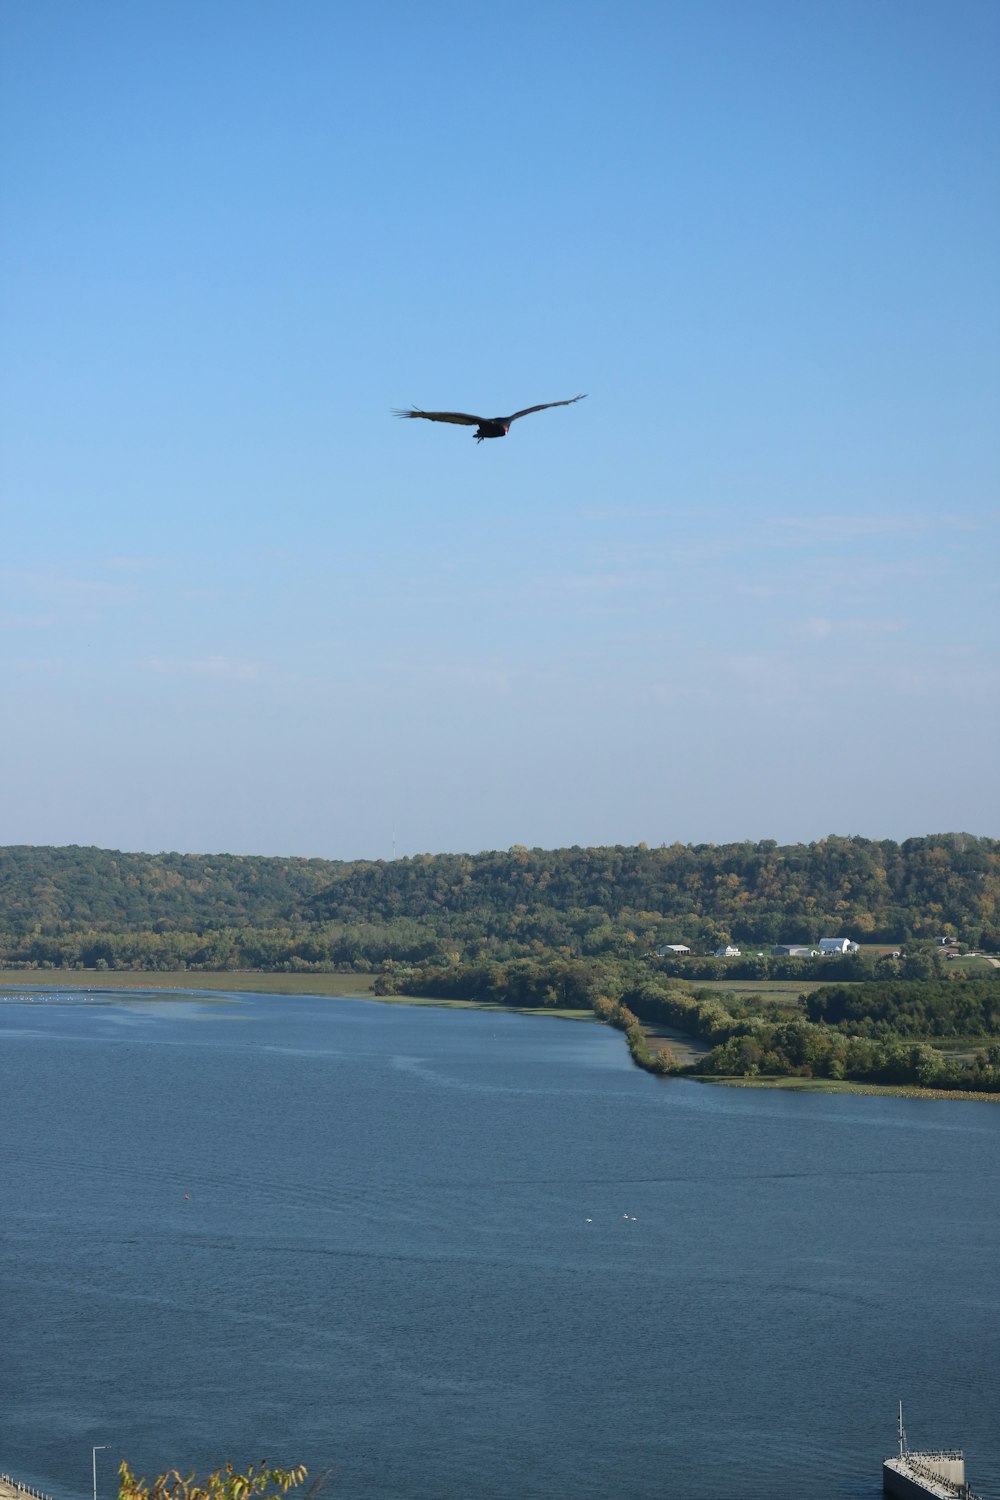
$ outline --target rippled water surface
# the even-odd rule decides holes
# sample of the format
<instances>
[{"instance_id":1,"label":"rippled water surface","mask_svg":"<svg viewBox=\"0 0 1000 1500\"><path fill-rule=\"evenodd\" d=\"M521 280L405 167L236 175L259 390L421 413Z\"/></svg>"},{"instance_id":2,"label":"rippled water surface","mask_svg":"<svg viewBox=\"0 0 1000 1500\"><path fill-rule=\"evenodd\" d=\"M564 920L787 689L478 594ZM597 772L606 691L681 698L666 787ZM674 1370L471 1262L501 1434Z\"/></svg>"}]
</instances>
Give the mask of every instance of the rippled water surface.
<instances>
[{"instance_id":1,"label":"rippled water surface","mask_svg":"<svg viewBox=\"0 0 1000 1500\"><path fill-rule=\"evenodd\" d=\"M722 1089L654 1079L632 1068L618 1033L564 1020L311 998L5 994L0 1001L0 1467L66 1500L90 1494L92 1444L112 1444L98 1459L102 1495L113 1494L113 1463L123 1454L142 1472L259 1458L333 1469L326 1500L577 1500L876 1499L902 1396L911 1444L965 1446L970 1482L992 1500L1000 1497L1000 1106Z\"/></svg>"}]
</instances>

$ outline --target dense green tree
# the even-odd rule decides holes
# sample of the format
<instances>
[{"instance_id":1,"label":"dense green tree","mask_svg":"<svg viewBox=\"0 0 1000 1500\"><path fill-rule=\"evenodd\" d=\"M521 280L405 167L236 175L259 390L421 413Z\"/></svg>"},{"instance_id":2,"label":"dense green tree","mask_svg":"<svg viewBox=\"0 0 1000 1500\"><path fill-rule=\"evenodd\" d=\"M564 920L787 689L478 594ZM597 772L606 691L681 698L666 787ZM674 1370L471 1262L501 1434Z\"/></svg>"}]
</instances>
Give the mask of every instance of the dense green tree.
<instances>
[{"instance_id":1,"label":"dense green tree","mask_svg":"<svg viewBox=\"0 0 1000 1500\"><path fill-rule=\"evenodd\" d=\"M959 936L1000 925L1000 842L952 834L895 843L833 837L808 845L755 844L491 851L475 855L427 855L390 862L286 860L230 856L124 854L94 849L17 846L0 849L0 906L11 931L56 930L63 923L184 930L336 920L342 923L449 914L503 913L536 923L551 946L583 921L592 930L609 920L618 928L626 922L645 943L699 936L705 946L724 937L760 944L845 930L857 937L896 939L903 923L929 939L950 928Z\"/></svg>"},{"instance_id":2,"label":"dense green tree","mask_svg":"<svg viewBox=\"0 0 1000 1500\"><path fill-rule=\"evenodd\" d=\"M922 981L882 980L867 984L824 986L805 997L802 1003L805 1014L810 1021L836 1027L851 1034L930 1038L994 1036L1000 1034L1000 974L987 978L926 980Z\"/></svg>"}]
</instances>

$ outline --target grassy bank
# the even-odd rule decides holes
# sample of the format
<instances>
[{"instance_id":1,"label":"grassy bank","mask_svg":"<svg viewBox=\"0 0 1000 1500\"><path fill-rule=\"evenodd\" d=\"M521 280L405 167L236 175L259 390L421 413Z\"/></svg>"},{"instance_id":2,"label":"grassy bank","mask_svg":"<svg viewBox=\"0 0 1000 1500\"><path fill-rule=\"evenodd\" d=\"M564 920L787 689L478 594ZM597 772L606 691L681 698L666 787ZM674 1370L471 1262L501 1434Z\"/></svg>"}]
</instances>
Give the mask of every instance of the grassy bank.
<instances>
[{"instance_id":1,"label":"grassy bank","mask_svg":"<svg viewBox=\"0 0 1000 1500\"><path fill-rule=\"evenodd\" d=\"M229 971L124 971L0 969L0 990L180 990L371 999L380 1003L443 1008L485 1010L577 1020L596 1021L591 1009L554 1009L547 1007L514 1007L477 1001L400 995L381 996L373 993L374 975L315 973L294 974Z\"/></svg>"},{"instance_id":2,"label":"grassy bank","mask_svg":"<svg viewBox=\"0 0 1000 1500\"><path fill-rule=\"evenodd\" d=\"M851 1094L926 1099L980 1101L1000 1103L1000 1094L971 1091L934 1089L910 1085L887 1085L825 1079L776 1076L751 1078L743 1077L703 1076L696 1081L728 1087L758 1089L777 1089L835 1094Z\"/></svg>"},{"instance_id":3,"label":"grassy bank","mask_svg":"<svg viewBox=\"0 0 1000 1500\"><path fill-rule=\"evenodd\" d=\"M174 971L51 969L0 969L0 988L84 989L89 990L122 989L179 989L298 995L328 995L332 997L371 997L374 976L330 973L265 973L259 972L178 970Z\"/></svg>"},{"instance_id":4,"label":"grassy bank","mask_svg":"<svg viewBox=\"0 0 1000 1500\"><path fill-rule=\"evenodd\" d=\"M660 1024L644 1024L643 1029L646 1036L648 1048L651 1053L668 1049L672 1052L678 1064L686 1067L712 1050L709 1044L686 1034L675 1028Z\"/></svg>"}]
</instances>

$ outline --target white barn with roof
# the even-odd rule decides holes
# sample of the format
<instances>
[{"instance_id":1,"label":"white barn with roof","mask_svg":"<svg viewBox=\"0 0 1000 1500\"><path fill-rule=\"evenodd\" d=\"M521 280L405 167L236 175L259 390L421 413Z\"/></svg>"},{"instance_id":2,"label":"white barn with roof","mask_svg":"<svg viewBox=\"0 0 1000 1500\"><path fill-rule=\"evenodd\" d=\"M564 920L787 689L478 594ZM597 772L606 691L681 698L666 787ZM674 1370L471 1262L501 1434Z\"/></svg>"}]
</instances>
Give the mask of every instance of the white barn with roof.
<instances>
[{"instance_id":1,"label":"white barn with roof","mask_svg":"<svg viewBox=\"0 0 1000 1500\"><path fill-rule=\"evenodd\" d=\"M819 944L819 951L823 954L843 954L854 953L858 951L858 944L844 936L836 938L821 938Z\"/></svg>"}]
</instances>

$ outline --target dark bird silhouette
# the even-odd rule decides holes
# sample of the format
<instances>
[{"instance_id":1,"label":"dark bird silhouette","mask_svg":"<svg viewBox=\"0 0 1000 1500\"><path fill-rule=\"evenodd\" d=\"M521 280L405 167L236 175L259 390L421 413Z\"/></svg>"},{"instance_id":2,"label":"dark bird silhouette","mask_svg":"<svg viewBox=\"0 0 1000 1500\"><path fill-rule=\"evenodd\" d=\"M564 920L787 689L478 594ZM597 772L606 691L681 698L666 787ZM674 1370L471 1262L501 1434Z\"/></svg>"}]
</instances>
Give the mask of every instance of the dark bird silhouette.
<instances>
[{"instance_id":1,"label":"dark bird silhouette","mask_svg":"<svg viewBox=\"0 0 1000 1500\"><path fill-rule=\"evenodd\" d=\"M423 418L427 420L478 427L474 437L477 442L490 438L498 438L506 436L512 423L520 417L552 407L572 404L584 398L582 394L567 400L531 406L504 417L487 418L459 412L429 412L418 408L395 411L397 416L407 418Z\"/></svg>"}]
</instances>

